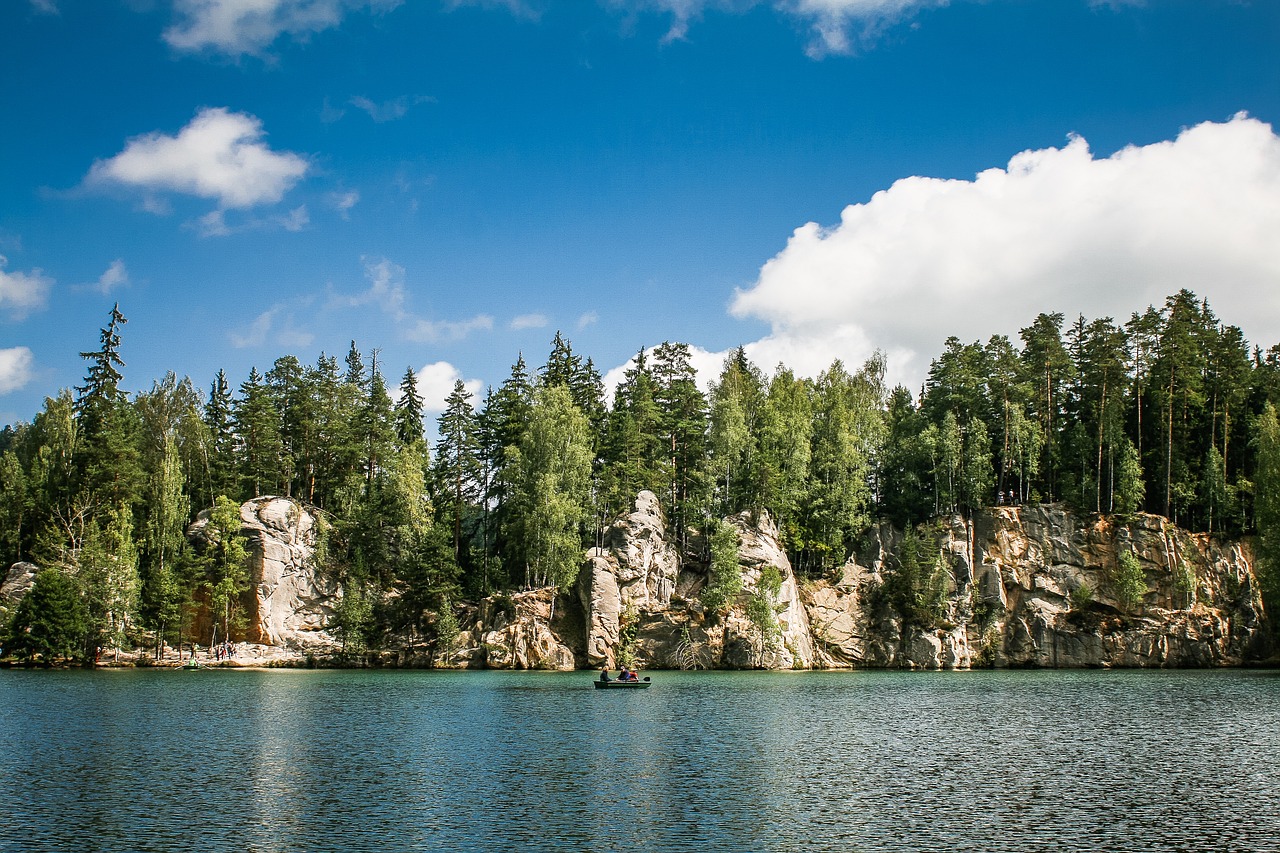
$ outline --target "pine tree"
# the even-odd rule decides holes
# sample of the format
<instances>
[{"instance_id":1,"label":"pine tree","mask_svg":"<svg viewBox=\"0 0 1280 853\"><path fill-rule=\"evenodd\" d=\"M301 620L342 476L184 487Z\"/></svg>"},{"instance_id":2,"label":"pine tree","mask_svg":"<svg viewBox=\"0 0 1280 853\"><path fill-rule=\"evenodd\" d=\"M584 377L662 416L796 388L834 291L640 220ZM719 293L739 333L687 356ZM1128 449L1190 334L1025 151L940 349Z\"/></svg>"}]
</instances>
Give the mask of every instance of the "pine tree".
<instances>
[{"instance_id":1,"label":"pine tree","mask_svg":"<svg viewBox=\"0 0 1280 853\"><path fill-rule=\"evenodd\" d=\"M470 401L472 396L461 380L457 380L438 419L438 440L436 446L434 477L439 486L437 509L449 523L455 560L461 562L463 554L463 520L480 498L482 476L480 458L481 454L476 417Z\"/></svg>"},{"instance_id":2,"label":"pine tree","mask_svg":"<svg viewBox=\"0 0 1280 853\"><path fill-rule=\"evenodd\" d=\"M762 406L759 429L759 448L763 505L775 518L785 545L795 560L804 544L800 521L812 458L812 437L814 421L812 388L806 380L798 378L780 364L771 381Z\"/></svg>"},{"instance_id":3,"label":"pine tree","mask_svg":"<svg viewBox=\"0 0 1280 853\"><path fill-rule=\"evenodd\" d=\"M287 478L291 467L279 430L279 416L256 368L251 368L249 378L240 386L240 397L233 405L234 424L240 450L239 473L241 486L240 493L252 497L275 493Z\"/></svg>"},{"instance_id":4,"label":"pine tree","mask_svg":"<svg viewBox=\"0 0 1280 853\"><path fill-rule=\"evenodd\" d=\"M203 413L203 420L210 437L208 461L208 486L199 503L203 506L212 506L213 498L220 494L240 497L236 470L236 438L234 428L232 396L225 373L220 368L211 385L210 394Z\"/></svg>"},{"instance_id":5,"label":"pine tree","mask_svg":"<svg viewBox=\"0 0 1280 853\"><path fill-rule=\"evenodd\" d=\"M706 400L696 383L696 374L692 366L690 349L687 344L665 342L654 349L653 357L654 401L660 414L658 424L664 457L659 469L663 487L662 493L668 503L670 521L682 551L686 543L688 525L702 519L707 509L705 501L709 497L705 478L706 438L707 427Z\"/></svg>"},{"instance_id":6,"label":"pine tree","mask_svg":"<svg viewBox=\"0 0 1280 853\"><path fill-rule=\"evenodd\" d=\"M416 446L423 441L423 400L417 388L417 379L412 367L408 367L400 383L400 395L394 407L394 413L396 436L402 447Z\"/></svg>"}]
</instances>

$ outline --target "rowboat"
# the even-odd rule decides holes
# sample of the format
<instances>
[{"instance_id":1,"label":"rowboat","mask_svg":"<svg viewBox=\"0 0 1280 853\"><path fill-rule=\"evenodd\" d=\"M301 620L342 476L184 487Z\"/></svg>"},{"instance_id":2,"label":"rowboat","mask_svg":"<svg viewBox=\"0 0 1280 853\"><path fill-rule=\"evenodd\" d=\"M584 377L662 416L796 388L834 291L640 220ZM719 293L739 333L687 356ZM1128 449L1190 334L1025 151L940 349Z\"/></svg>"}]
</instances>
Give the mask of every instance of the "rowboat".
<instances>
[{"instance_id":1,"label":"rowboat","mask_svg":"<svg viewBox=\"0 0 1280 853\"><path fill-rule=\"evenodd\" d=\"M604 681L597 679L593 681L595 689L645 689L651 686L650 678L646 676L641 681L622 681L618 680Z\"/></svg>"}]
</instances>

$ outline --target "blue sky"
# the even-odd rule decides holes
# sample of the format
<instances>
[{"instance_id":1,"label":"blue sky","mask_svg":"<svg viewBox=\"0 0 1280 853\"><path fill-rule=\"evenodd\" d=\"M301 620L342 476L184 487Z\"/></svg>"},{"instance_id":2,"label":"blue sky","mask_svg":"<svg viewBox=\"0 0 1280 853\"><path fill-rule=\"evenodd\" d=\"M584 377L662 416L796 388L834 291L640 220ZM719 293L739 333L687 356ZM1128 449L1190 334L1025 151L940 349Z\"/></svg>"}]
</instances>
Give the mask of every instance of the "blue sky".
<instances>
[{"instance_id":1,"label":"blue sky","mask_svg":"<svg viewBox=\"0 0 1280 853\"><path fill-rule=\"evenodd\" d=\"M775 0L2 0L0 33L0 423L31 419L46 396L78 383L113 302L124 311L125 388L138 392L170 370L206 389L220 367L236 385L280 356L375 350L393 383L412 365L434 401L459 377L477 387L501 382L518 353L540 366L558 328L605 372L664 339L690 342L708 367L739 343L767 370L781 360L811 375L837 357L855 365L877 348L889 353L890 378L916 386L948 333L967 341L1016 332L1043 309L1121 318L1187 285L1263 347L1280 341L1280 3L1242 0Z\"/></svg>"}]
</instances>

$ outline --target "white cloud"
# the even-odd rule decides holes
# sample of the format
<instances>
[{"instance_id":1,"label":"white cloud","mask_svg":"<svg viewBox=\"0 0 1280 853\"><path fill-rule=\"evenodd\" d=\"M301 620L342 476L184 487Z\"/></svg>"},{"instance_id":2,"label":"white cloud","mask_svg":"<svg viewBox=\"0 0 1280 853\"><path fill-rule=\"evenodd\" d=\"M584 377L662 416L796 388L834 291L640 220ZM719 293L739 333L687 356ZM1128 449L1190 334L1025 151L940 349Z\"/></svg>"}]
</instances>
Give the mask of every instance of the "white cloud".
<instances>
[{"instance_id":1,"label":"white cloud","mask_svg":"<svg viewBox=\"0 0 1280 853\"><path fill-rule=\"evenodd\" d=\"M370 287L361 293L350 295L335 294L334 300L339 306L352 307L373 306L395 321L404 337L411 341L433 343L458 341L477 331L485 331L493 328L493 317L483 314L460 321L435 320L422 317L408 310L404 268L384 258L377 261L365 260L365 275Z\"/></svg>"},{"instance_id":2,"label":"white cloud","mask_svg":"<svg viewBox=\"0 0 1280 853\"><path fill-rule=\"evenodd\" d=\"M910 177L843 211L839 225L827 228L811 223L795 230L784 250L764 265L755 284L735 295L731 313L769 322L771 335L747 347L752 359L768 370L779 358L798 371L812 375L838 356L855 368L877 347L888 352L890 379L916 387L949 334L967 342L1007 333L1012 339L1042 311L1124 319L1184 287L1206 298L1223 321L1239 325L1253 342L1267 346L1280 340L1280 140L1268 125L1240 114L1226 123L1204 123L1181 132L1175 140L1125 149L1101 160L1094 157L1083 139L1073 136L1064 147L1021 152L1003 169L988 169L969 181Z\"/></svg>"},{"instance_id":3,"label":"white cloud","mask_svg":"<svg viewBox=\"0 0 1280 853\"><path fill-rule=\"evenodd\" d=\"M177 22L164 32L164 40L176 49L191 52L209 51L234 56L245 54L261 54L284 33L303 40L313 33L336 27L349 10L366 7L374 11L390 10L399 5L402 0L174 0Z\"/></svg>"},{"instance_id":4,"label":"white cloud","mask_svg":"<svg viewBox=\"0 0 1280 853\"><path fill-rule=\"evenodd\" d=\"M269 341L275 346L287 348L300 348L309 346L313 340L313 334L294 328L292 314L288 313L284 305L277 305L258 315L248 327L238 332L230 332L229 336L232 346L238 349L261 347Z\"/></svg>"},{"instance_id":5,"label":"white cloud","mask_svg":"<svg viewBox=\"0 0 1280 853\"><path fill-rule=\"evenodd\" d=\"M42 309L46 304L48 293L54 283L53 279L44 275L41 269L34 269L30 272L6 272L7 258L0 254L0 310L7 312L11 320L22 320L35 310Z\"/></svg>"},{"instance_id":6,"label":"white cloud","mask_svg":"<svg viewBox=\"0 0 1280 853\"><path fill-rule=\"evenodd\" d=\"M350 191L343 193L332 193L329 197L329 202L343 220L349 220L350 216L350 210L360 201L360 195L358 191Z\"/></svg>"},{"instance_id":7,"label":"white cloud","mask_svg":"<svg viewBox=\"0 0 1280 853\"><path fill-rule=\"evenodd\" d=\"M289 211L287 215L276 220L285 230L292 232L299 232L305 229L310 223L309 214L306 205L302 205Z\"/></svg>"},{"instance_id":8,"label":"white cloud","mask_svg":"<svg viewBox=\"0 0 1280 853\"><path fill-rule=\"evenodd\" d=\"M26 385L32 377L34 360L30 349L21 346L12 348L0 349L0 396L20 389Z\"/></svg>"},{"instance_id":9,"label":"white cloud","mask_svg":"<svg viewBox=\"0 0 1280 853\"><path fill-rule=\"evenodd\" d=\"M370 116L374 122L381 123L397 120L404 117L411 107L424 103L431 103L435 101L434 97L422 95L405 95L379 103L363 96L351 97L349 104L362 110Z\"/></svg>"},{"instance_id":10,"label":"white cloud","mask_svg":"<svg viewBox=\"0 0 1280 853\"><path fill-rule=\"evenodd\" d=\"M689 362L696 374L696 383L704 393L709 391L711 384L718 379L729 351L721 352L711 352L695 345L689 345ZM623 381L626 372L634 367L635 358L633 357L623 364L607 371L602 378L607 403L611 405L616 388ZM652 346L646 353L652 366Z\"/></svg>"},{"instance_id":11,"label":"white cloud","mask_svg":"<svg viewBox=\"0 0 1280 853\"><path fill-rule=\"evenodd\" d=\"M109 295L112 291L129 283L129 273L122 259L115 259L99 278L93 288L104 295Z\"/></svg>"},{"instance_id":12,"label":"white cloud","mask_svg":"<svg viewBox=\"0 0 1280 853\"><path fill-rule=\"evenodd\" d=\"M464 379L460 371L448 362L440 361L423 366L416 374L418 394L423 398L423 408L425 413L438 413L444 411L447 398L452 392L457 381L463 380L466 388L473 396L473 406L479 406L479 396L483 386L479 379Z\"/></svg>"},{"instance_id":13,"label":"white cloud","mask_svg":"<svg viewBox=\"0 0 1280 853\"><path fill-rule=\"evenodd\" d=\"M539 329L544 328L548 325L549 321L545 314L538 313L530 313L517 316L510 321L510 329L515 331L531 329Z\"/></svg>"},{"instance_id":14,"label":"white cloud","mask_svg":"<svg viewBox=\"0 0 1280 853\"><path fill-rule=\"evenodd\" d=\"M576 326L579 331L589 326L596 324L599 320L599 316L597 312L593 311L588 311L581 315L578 320Z\"/></svg>"},{"instance_id":15,"label":"white cloud","mask_svg":"<svg viewBox=\"0 0 1280 853\"><path fill-rule=\"evenodd\" d=\"M51 15L58 15L60 12L55 0L31 0L31 4L34 10L39 13Z\"/></svg>"},{"instance_id":16,"label":"white cloud","mask_svg":"<svg viewBox=\"0 0 1280 853\"><path fill-rule=\"evenodd\" d=\"M231 112L225 108L204 108L175 137L156 132L130 139L122 152L109 159L95 162L87 178L90 183L115 184L141 189L147 192L172 191L216 200L222 209L245 208L279 201L306 173L309 167L306 159L294 153L272 151L263 141L264 133L261 121L254 116Z\"/></svg>"},{"instance_id":17,"label":"white cloud","mask_svg":"<svg viewBox=\"0 0 1280 853\"><path fill-rule=\"evenodd\" d=\"M769 4L781 13L798 21L809 28L812 39L808 47L810 55L818 57L831 53L849 53L873 40L886 28L907 18L920 9L947 5L950 0L772 0ZM627 13L654 10L670 14L673 23L663 40L668 42L685 38L691 22L701 18L707 10L741 13L761 5L766 0L609 0L610 5Z\"/></svg>"}]
</instances>

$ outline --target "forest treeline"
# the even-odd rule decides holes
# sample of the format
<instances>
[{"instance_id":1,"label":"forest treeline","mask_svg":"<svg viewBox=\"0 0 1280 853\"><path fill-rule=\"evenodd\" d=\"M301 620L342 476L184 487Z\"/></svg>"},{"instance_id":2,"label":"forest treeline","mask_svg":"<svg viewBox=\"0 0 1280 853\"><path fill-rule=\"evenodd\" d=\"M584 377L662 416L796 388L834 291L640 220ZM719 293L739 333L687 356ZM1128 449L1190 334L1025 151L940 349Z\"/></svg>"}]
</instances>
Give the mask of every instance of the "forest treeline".
<instances>
[{"instance_id":1,"label":"forest treeline","mask_svg":"<svg viewBox=\"0 0 1280 853\"><path fill-rule=\"evenodd\" d=\"M406 368L394 392L376 352L362 353L353 342L343 361L323 353L312 366L283 355L264 374L254 369L235 391L221 371L206 391L171 374L131 397L121 390L124 315L116 307L87 361L84 383L49 399L33 420L0 431L0 565L28 559L42 568L34 591L10 618L7 646L29 656L85 655L122 643L179 639L197 602L214 614L221 637L235 630L237 603L249 581L237 540L239 503L259 495L286 495L317 509L321 524L320 569L342 584L345 595L334 629L357 648L395 634L429 638L456 632L450 602L516 588L574 583L583 552L644 488L657 493L686 549L706 549L722 517L748 509L772 514L797 572L816 575L844 562L875 518L902 526L995 504L1064 501L1081 513L1161 513L1185 527L1233 536L1260 533L1260 553L1274 566L1280 517L1280 345L1252 349L1238 327L1221 323L1207 304L1185 289L1123 322L1040 313L1014 340L946 341L918 397L909 388L886 388L883 355L853 369L837 361L814 379L797 376L783 364L767 372L736 349L707 393L699 391L688 345L670 342L639 352L609 401L599 371L558 333L540 368L517 359L507 379L478 399L457 382L436 422L438 436L429 448L414 371ZM192 546L186 528L202 509L210 513L203 547ZM72 631L43 630L40 620L66 620ZM686 541L691 529L713 534Z\"/></svg>"}]
</instances>

